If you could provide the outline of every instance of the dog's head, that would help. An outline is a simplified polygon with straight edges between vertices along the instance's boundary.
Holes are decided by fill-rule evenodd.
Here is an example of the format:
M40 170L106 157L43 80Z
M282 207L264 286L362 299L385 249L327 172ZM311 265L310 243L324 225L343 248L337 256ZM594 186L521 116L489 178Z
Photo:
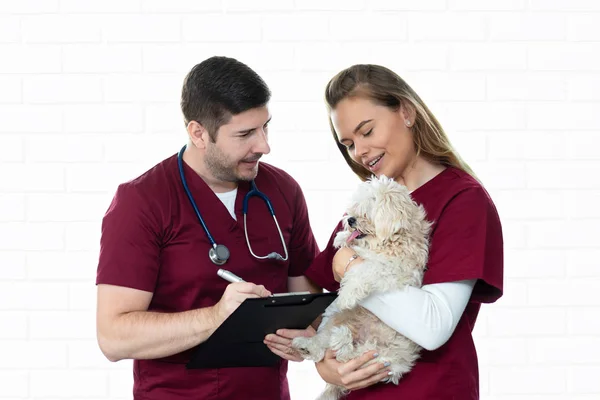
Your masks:
M428 234L429 225L425 219L424 209L413 201L407 188L391 179L382 175L378 178L374 177L360 184L353 196L343 220L344 230L337 234L334 245L338 247L358 247L378 252L384 251L389 253L391 247L411 239L419 239L424 237Z

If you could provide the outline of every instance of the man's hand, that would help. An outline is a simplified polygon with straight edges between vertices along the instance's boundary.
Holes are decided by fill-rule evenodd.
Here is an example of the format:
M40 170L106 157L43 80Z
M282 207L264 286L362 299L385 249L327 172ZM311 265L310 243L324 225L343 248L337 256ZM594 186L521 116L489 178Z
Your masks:
M271 295L271 292L266 289L263 285L258 285L247 282L241 282L237 283L232 283L227 286L219 302L213 306L213 312L217 326L227 319L239 306L246 298L253 298L266 297Z
M179 312L162 312L148 311L153 293L130 288L104 284L98 285L97 316L97 328L98 342L102 351L109 360L116 361L123 359L154 359L170 356L189 349L205 341L220 325L245 299L269 296L271 293L263 287L250 283L242 282L228 285L220 301L213 306Z
M264 342L272 352L284 359L292 361L302 361L304 360L291 346L292 339L296 337L313 337L316 333L315 329L310 326L304 330L286 329L281 329L277 330L276 334L270 334L266 336Z

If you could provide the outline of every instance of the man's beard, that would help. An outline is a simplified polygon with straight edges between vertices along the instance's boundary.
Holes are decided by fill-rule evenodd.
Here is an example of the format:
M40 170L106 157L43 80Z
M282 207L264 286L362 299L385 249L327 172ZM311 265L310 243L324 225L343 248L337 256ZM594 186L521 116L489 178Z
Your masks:
M206 166L214 178L226 182L251 181L256 177L256 171L250 175L244 176L238 173L237 169L238 163L229 160L225 155L216 145L212 144L207 149L204 160ZM257 160L261 157L258 154L251 158L251 160Z

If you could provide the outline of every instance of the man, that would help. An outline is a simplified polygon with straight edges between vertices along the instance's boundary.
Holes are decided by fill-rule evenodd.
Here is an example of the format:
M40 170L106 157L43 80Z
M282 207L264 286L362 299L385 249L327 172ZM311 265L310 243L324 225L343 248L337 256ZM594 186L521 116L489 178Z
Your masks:
M193 348L208 338L216 329L245 299L290 291L320 291L302 274L319 251L311 229L304 197L297 181L281 170L258 160L270 152L268 134L270 90L262 79L246 65L231 58L213 57L197 65L187 75L183 86L181 104L188 135L188 143L182 151L162 161L140 176L119 186L102 222L101 246L97 276L97 333L99 346L109 360L134 359L134 399L240 399L288 400L287 365L286 357L275 367L209 369L185 369ZM242 205L252 183L269 198L278 219L278 227L261 197L249 197L247 218L242 215ZM247 281L229 284L217 275L218 268L225 268ZM221 247L215 253L213 243L226 246L230 257L221 267L219 258L228 258ZM262 257L271 253L279 253L281 257Z

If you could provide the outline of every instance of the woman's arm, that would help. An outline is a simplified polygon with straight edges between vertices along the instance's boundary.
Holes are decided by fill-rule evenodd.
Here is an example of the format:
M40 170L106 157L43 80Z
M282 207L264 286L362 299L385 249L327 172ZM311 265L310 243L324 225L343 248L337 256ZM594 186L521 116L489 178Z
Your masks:
M434 350L440 347L451 337L470 298L476 279L448 282L426 285L421 288L410 287L386 293L376 293L359 303L370 311L390 327L428 350ZM340 248L333 258L332 265L333 275L340 281L347 271L359 265L363 260L359 257L353 257L354 251L348 248Z
M373 294L360 304L370 311L390 327L413 341L428 350L434 350L442 346L452 335L465 309L471 295L476 280L462 280L464 281L448 282L428 285L418 288L408 286L403 289L384 293Z

